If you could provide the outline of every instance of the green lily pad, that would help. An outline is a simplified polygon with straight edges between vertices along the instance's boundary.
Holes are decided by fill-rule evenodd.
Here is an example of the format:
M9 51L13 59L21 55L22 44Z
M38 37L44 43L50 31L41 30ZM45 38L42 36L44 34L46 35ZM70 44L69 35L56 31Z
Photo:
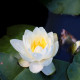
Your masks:
M30 69L24 69L18 76L13 79L16 80L44 80L44 79L40 73L36 74L31 73L29 70Z
M68 76L69 80L80 80L80 64L79 64L75 62L74 62L71 64L70 65L67 71Z
M10 43L10 38L8 36L4 36L4 37L0 39L0 52L4 53L8 53L8 54L12 55L16 55L18 52L14 49L13 48ZM11 53L12 54L10 54L10 53Z
M19 79L23 80L27 80L25 79L30 80L39 80L37 79L42 80L65 80L63 79L67 80L67 76L66 71L69 64L70 63L58 60L53 60L54 64L56 68L56 73L55 73L50 76L46 76L41 72L37 74L35 74L31 72L30 72L28 68L25 68L25 69L19 66L17 61L19 61L17 59L12 56L8 54L0 53L0 78L3 80L21 80Z
M22 35L23 35L26 29L31 30L31 32L34 28L34 26L30 25L25 25L21 24L23 25L15 25L10 27L9 26L7 30L7 34L10 38L14 39L12 38L21 39L22 39Z
M48 77L46 75L45 80L68 80L67 73L67 69L69 65L69 63L67 62L55 59L54 58L53 62L56 68L56 72L52 75Z
M80 13L80 0L41 0L42 3L52 12L56 14L62 14L75 15L79 15Z
M23 68L18 65L17 59L12 56L8 54L0 53L0 73L2 80L4 80L3 78L5 78L5 80L10 80L11 80L17 76L23 69ZM3 77L3 76L4 76L5 77Z
M21 80L19 79L23 80L27 80L25 79L30 80L67 80L68 79L67 76L67 72L66 74L67 67L70 65L68 64L70 63L59 60L55 60L57 59L53 60L54 64L56 68L56 73L53 74L49 76L44 75L42 72L38 73L39 74L34 74L29 71L29 69L25 69L18 75L13 79L15 80Z
M74 56L73 62L79 63L80 65L80 52L78 53Z
M10 43L10 39L22 39L22 35L23 35L25 30L27 29L32 30L34 29L34 26L28 25L16 25L8 27L7 31L7 35L3 36L0 40L0 52L5 53L7 53L16 57L19 58L21 56L19 56L17 51L12 47Z
M76 55L74 57L72 64L71 63L67 71L68 76L69 80L80 80L80 52L78 53L76 53Z

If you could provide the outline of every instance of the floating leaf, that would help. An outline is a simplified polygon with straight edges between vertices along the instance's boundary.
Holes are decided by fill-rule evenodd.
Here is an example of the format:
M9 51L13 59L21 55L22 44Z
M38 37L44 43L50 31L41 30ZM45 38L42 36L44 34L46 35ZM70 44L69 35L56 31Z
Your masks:
M18 75L16 75L18 76L13 79L16 80L44 80L44 79L40 73L36 74L31 73L29 70L30 69L25 69Z
M12 47L10 43L10 39L22 39L22 35L23 35L25 30L27 29L32 30L34 29L34 26L26 25L16 25L8 27L7 31L7 35L2 37L0 40L0 52L5 53L9 53L9 54L17 57L17 58L21 57L17 54L19 53Z
M75 15L79 15L80 13L80 0L41 0L42 3L52 12L56 14L62 14Z
M70 65L67 71L68 76L69 80L80 80L80 64L79 64L75 62L74 62L71 64Z
M6 78L5 80L11 80L16 77L24 69L22 67L19 66L17 61L17 59L12 56L8 54L0 53L0 74L4 76L4 78ZM2 77L1 78L2 78ZM4 79L3 79L4 80Z
M34 26L30 25L13 25L15 26L8 27L7 31L7 35L11 38L13 38L22 39L22 35L23 35L25 30L28 29L32 31L34 28Z
M69 80L80 80L80 52L78 52L74 57L72 64L71 63L67 71L68 76Z
M80 52L76 54L73 60L75 62L76 62L80 64Z
M53 61L56 68L56 72L54 76L53 74L51 77L51 80L67 80L68 79L67 76L67 69L69 65L69 63L64 61L54 59L56 60ZM49 78L48 80L50 80Z
M62 61L58 60L55 60L53 61L56 68L56 73L55 73L52 75L48 77L49 76L46 76L42 73L41 72L37 74L32 74L34 73L30 72L28 68L26 69L23 68L19 66L17 62L18 60L12 56L8 54L0 53L0 75L1 73L0 78L2 78L2 80L21 80L19 79L23 80L27 80L25 79L32 80L39 80L37 79L42 80L65 80L63 79L67 80L67 78L66 71L69 64L70 63ZM3 79L4 78L6 79Z
M7 54L12 53L9 55L16 55L18 52L15 50L13 48L10 43L10 38L8 36L4 36L4 37L0 39L0 52L5 53L9 53Z

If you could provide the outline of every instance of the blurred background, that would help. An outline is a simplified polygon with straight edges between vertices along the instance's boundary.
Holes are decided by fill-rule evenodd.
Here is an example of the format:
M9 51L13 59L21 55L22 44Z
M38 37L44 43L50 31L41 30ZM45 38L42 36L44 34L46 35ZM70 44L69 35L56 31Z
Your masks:
M6 34L7 27L14 25L23 24L25 24L37 26L40 27L38 26L43 26L46 30L48 32L52 31L53 32L58 34L59 40L60 38L62 29L65 29L73 35L78 40L80 40L80 35L79 37L80 31L80 4L79 6L80 0L73 1L73 0L66 0L68 2L65 2L65 0L42 0L38 1L40 0L29 0L27 1L18 1L20 2L14 1L6 1L1 2L2 6L1 4L0 17L0 37L1 37ZM67 50L66 50L68 46L67 45L63 47L61 46L60 45L60 49L58 53L55 58L66 61L71 62L73 57L72 56ZM41 3L40 1L41 1L43 2ZM71 1L71 3L69 2Z
M25 24L37 26L43 26L44 27L46 23L48 16L48 9L45 7L44 6L41 2L40 4L40 1L36 0L29 0L25 1L18 1L20 2L14 1L5 1L1 2L0 17L0 37L2 37L5 33L6 35L6 31L7 27L14 25L21 24Z

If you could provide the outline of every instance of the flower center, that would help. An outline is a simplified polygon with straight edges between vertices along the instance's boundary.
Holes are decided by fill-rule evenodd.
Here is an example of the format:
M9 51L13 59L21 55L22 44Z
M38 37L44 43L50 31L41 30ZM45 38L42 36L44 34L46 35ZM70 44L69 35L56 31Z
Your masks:
M31 46L31 49L33 53L35 49L37 46L43 47L42 48L44 49L47 43L46 42L44 38L40 39L42 40L37 40L37 39L33 41L33 42Z

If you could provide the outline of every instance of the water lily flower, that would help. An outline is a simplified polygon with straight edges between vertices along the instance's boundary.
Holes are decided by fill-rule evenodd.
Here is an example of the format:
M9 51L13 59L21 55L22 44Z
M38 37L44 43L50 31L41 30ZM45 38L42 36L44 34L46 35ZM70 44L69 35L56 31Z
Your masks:
M19 64L23 67L29 67L30 71L34 73L37 73L41 71L46 75L50 75L51 74L55 71L55 67L53 63L52 62L53 58L56 54L58 50L59 46L57 35L56 33L51 32L47 33L43 27L34 27L36 28L32 31L28 30L25 30L23 37L23 39L21 40L15 39L11 39L10 42L13 47L18 51L22 59L20 61L19 59Z

